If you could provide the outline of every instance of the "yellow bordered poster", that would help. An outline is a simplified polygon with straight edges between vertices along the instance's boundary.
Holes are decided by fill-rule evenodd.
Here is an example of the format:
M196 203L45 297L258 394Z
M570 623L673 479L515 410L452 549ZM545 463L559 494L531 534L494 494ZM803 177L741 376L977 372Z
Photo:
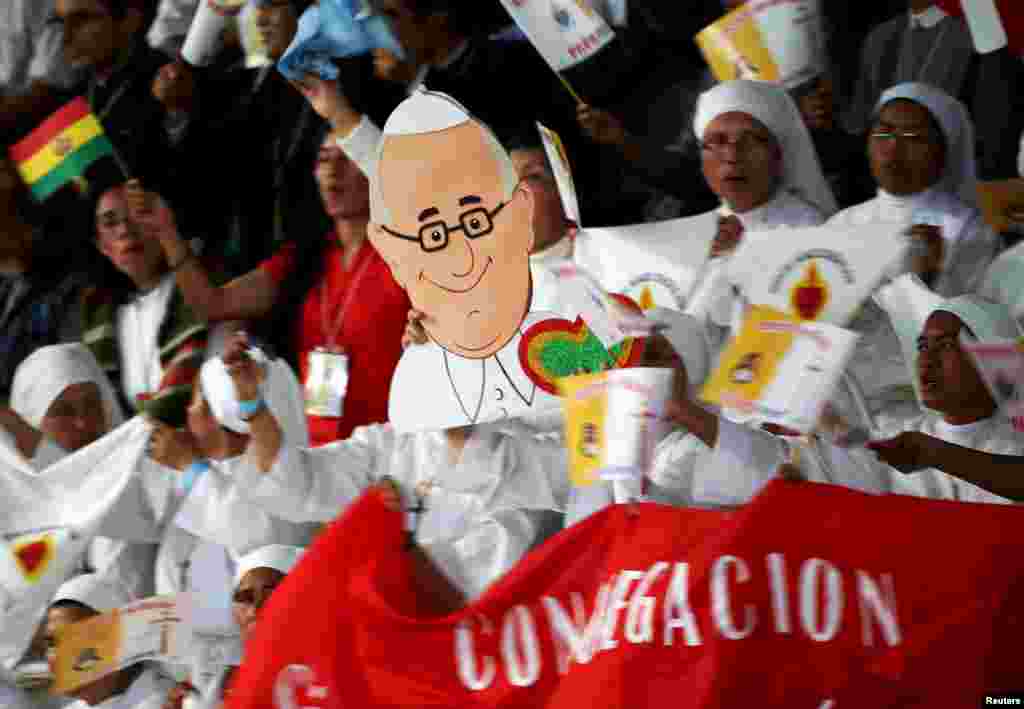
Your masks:
M695 39L717 80L753 79L779 83L788 88L794 88L819 75L824 67L824 49L821 19L818 0L750 0L701 31Z

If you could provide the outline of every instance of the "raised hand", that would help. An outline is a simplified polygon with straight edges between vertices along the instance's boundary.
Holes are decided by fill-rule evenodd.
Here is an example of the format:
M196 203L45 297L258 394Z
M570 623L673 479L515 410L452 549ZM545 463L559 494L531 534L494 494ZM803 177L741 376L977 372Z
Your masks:
M406 328L403 334L402 341L403 348L413 344L420 345L425 344L430 341L422 322L427 317L424 313L413 308L411 308L408 313Z
M578 104L577 109L577 119L585 134L592 140L598 143L607 145L622 146L626 141L626 131L621 121L615 116L607 111L584 104Z
M243 332L238 332L231 338L222 358L234 383L239 401L253 401L260 398L260 384L264 376L263 368L248 355L249 343L248 336Z

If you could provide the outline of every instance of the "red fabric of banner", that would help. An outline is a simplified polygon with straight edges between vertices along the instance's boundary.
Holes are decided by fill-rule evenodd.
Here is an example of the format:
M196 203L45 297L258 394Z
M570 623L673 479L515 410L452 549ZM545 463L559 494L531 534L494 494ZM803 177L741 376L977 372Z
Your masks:
M1024 628L1024 557L1020 535L1024 512L1014 507L937 502L897 496L875 497L827 485L775 481L745 509L729 514L640 504L637 515L616 506L562 533L532 554L470 606L440 618L417 586L417 569L401 546L400 517L369 496L351 507L314 546L266 606L232 691L229 709L274 709L376 707L741 707L978 707L986 693L1023 690L1018 641Z
M1013 51L1019 54L1024 54L1024 4L1019 0L994 0L1000 13L1001 19L1006 30L1009 45ZM960 0L938 0L937 5L950 14L963 17L964 11Z

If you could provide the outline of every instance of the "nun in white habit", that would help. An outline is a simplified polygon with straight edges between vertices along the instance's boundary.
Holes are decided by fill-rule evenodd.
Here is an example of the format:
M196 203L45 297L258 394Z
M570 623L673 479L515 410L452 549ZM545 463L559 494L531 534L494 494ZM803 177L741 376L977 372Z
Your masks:
M565 449L561 442L511 434L495 426L480 425L444 431L400 434L388 423L357 428L349 439L312 449L282 441L277 433L266 433L279 427L275 413L259 403L253 421L258 421L246 453L233 470L233 480L211 486L210 496L243 495L273 515L298 523L331 521L367 488L389 477L401 491L403 508L410 510L409 523L418 543L448 580L467 597L474 598L509 569L533 546L543 541L557 526L555 513L564 510L568 494ZM267 396L249 359L242 357L231 367L237 388L256 401ZM209 500L211 508L220 507L217 499ZM225 477L213 468L207 475Z
M12 384L11 405L13 411L29 426L42 434L29 461L36 470L42 470L66 456L98 440L124 422L123 414L112 385L87 347L77 343L56 345L39 348L19 365ZM153 595L153 572L157 546L98 537L92 541L85 557L83 570L114 578L137 599ZM154 480L154 489L161 486Z
M908 364L919 379L924 412L918 419L889 427L885 434L894 435L902 431L918 431L953 444L993 454L1019 456L1024 454L1024 437L1001 410L968 354L961 347L960 338L979 341L1018 339L1023 332L1006 307L975 295L966 295L947 300L934 309L926 322L918 342L917 354ZM897 478L896 492L930 498L1008 504L1012 501L933 468Z
M203 558L203 569L230 569L234 559L260 547L276 543L303 545L309 543L314 532L313 525L293 523L273 516L249 501L234 484L234 472L249 440L250 426L242 417L232 381L221 358L215 357L203 363L188 411L188 434L184 435L158 424L154 452L165 465L183 471L178 490L182 500L162 544L157 565L158 591L165 593L190 588L207 593L230 594L230 588L221 580L210 578L221 574L190 574L190 567ZM260 351L252 350L265 372L264 387L266 405L280 423L287 445L308 446L309 438L299 385L289 366L281 360L268 360ZM210 563L210 557L223 559L224 563Z
M868 150L873 174L879 188L876 198L842 211L830 220L830 225L853 226L882 222L895 222L905 225L938 227L941 238L941 264L931 288L946 298L976 291L986 269L1001 247L1000 239L985 222L977 207L974 128L966 108L956 99L932 86L912 82L897 85L884 92L877 105L874 123L868 138ZM909 102L923 108L941 135L931 136L927 124L921 125L893 102Z
M792 98L780 87L764 82L745 80L722 82L700 96L694 119L694 133L701 142L704 174L710 185L723 202L717 213L724 216L735 215L747 230L773 229L781 226L798 227L819 225L837 211L837 204L822 170L810 135ZM766 175L772 188L764 194L754 193L764 179L753 173L766 168L775 172ZM774 145L763 141L764 136L773 139Z
M42 469L94 441L123 423L124 417L112 386L89 349L78 343L40 347L20 364L13 377L10 408L29 426L40 434L32 441L34 448L22 451L34 468Z
M664 501L693 506L729 507L745 504L786 464L795 465L805 479L845 486L867 492L904 494L937 499L1007 504L1008 500L934 469L906 476L880 461L874 453L861 447L843 448L818 435L800 439L775 436L718 418L689 401L679 418L705 446L689 446L673 459L662 458L652 478ZM895 424L884 434L893 436L901 431L919 431L948 442L994 454L1022 455L1024 442L1002 414L959 341L960 333L982 340L1019 336L1019 329L1005 307L974 296L963 296L942 302L929 316L918 341L919 352L913 364L928 412L912 422Z
M837 209L837 204L821 168L813 142L796 104L785 90L775 85L760 81L737 80L720 83L700 96L694 118L694 134L700 139L703 172L707 183L723 203L718 209L706 214L709 248L705 265L688 299L687 311L714 324L711 333L716 349L724 343L724 329L732 325L739 308L729 283L727 269L728 257L741 241L745 232L816 226L823 224Z
M97 680L73 692L71 696L77 699L65 709L161 709L173 682L146 663L139 663ZM49 648L54 648L58 632L68 625L124 606L131 600L121 587L93 574L75 577L60 587L47 613L46 632Z
M260 609L277 587L298 563L305 550L301 547L277 544L258 547L238 560L232 591L232 615L240 631L243 645L251 635L255 627ZM213 679L205 686L197 687L200 697L199 701L193 705L195 709L212 709L219 707L236 666L225 665L218 668L207 668L216 670ZM193 680L197 673L193 670Z
M934 87L908 82L889 89L880 98L868 145L872 170L879 187L877 198L840 212L828 223L840 226L857 226L875 223L895 223L912 230L913 245L907 263L896 265L892 275L908 270L918 272L936 294L946 298L977 291L988 266L1000 248L1000 239L987 225L974 205L976 186L973 127L964 105ZM920 412L893 323L873 302L868 302L850 327L863 334L847 369L862 391L872 415L897 415L913 420ZM854 408L844 401L839 404L845 416L853 416Z

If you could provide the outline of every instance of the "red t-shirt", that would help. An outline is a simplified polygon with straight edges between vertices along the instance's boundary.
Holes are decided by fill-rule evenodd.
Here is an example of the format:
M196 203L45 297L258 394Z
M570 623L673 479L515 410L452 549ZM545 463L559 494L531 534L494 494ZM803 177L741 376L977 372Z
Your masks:
M344 249L330 232L326 237L330 243L324 254L325 261L322 280L309 290L302 306L300 319L295 326L294 340L298 357L300 382L305 383L308 369L308 354L319 347L328 345L328 333L343 318L335 340L349 358L349 381L342 418L307 417L312 443L317 446L349 437L355 426L387 421L389 390L394 370L402 353L401 343L410 303L404 290L394 281L388 266L368 241L364 241L348 271L342 266ZM279 287L295 266L295 244L287 244L259 266ZM357 291L350 297L349 290L355 280ZM347 300L349 305L343 317L340 312Z

